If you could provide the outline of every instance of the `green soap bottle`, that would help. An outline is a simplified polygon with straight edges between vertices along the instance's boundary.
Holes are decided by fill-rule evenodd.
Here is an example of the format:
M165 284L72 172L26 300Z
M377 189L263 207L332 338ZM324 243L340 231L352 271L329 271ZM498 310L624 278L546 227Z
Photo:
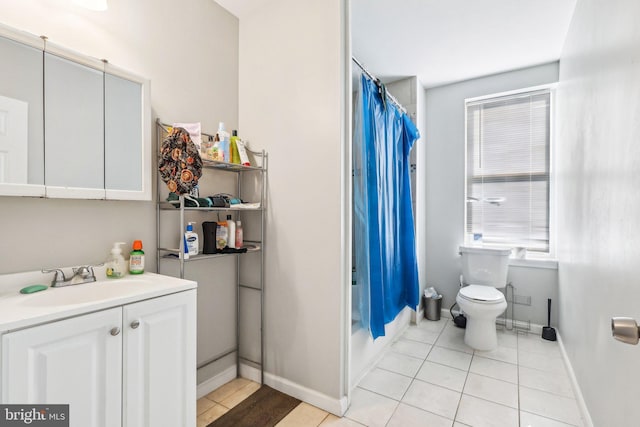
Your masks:
M236 141L238 140L237 130L233 130L232 132L232 136L230 139L231 161L231 163L237 164L241 163L238 149Z
M130 253L129 266L129 274L144 274L144 252L142 249L142 240L135 240L133 243L133 249Z

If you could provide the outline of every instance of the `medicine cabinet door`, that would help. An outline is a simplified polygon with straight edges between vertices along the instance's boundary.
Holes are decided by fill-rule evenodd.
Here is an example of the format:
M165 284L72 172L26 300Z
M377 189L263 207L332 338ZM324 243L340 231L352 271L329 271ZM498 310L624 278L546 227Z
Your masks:
M49 53L45 53L44 65L45 121L45 153L46 165L45 172L46 196L64 198L103 199L105 195L104 156L104 71Z
M150 160L151 156L149 127L144 125L151 122L145 109L148 103L148 85L134 77L127 78L107 72L105 78L105 186L107 199L151 200L151 181Z
M11 195L44 196L44 161L43 124L43 95L42 91L43 69L43 51L33 45L38 41L24 43L0 36L0 108L0 195Z

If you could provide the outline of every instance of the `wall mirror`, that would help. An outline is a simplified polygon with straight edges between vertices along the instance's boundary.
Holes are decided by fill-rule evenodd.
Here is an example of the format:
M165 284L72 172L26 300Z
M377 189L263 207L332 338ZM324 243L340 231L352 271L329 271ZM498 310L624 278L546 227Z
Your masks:
M3 59L0 63L0 195L60 198L151 200L151 119L148 81L103 61L78 54L41 38L5 27L0 27L0 54Z

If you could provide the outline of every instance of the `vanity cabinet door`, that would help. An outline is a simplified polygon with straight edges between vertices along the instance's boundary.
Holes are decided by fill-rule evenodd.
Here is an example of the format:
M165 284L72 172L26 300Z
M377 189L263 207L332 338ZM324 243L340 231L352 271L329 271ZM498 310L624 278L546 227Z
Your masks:
M124 366L123 427L147 426L160 427L192 427L196 420L196 290L191 290L124 306L123 322L124 336Z
M45 180L47 197L105 199L104 163L104 72L49 53L45 53L44 67L45 131Z
M2 403L27 404L70 404L70 427L109 427L121 426L122 335L120 331L122 323L122 307L99 312L30 328L2 335Z

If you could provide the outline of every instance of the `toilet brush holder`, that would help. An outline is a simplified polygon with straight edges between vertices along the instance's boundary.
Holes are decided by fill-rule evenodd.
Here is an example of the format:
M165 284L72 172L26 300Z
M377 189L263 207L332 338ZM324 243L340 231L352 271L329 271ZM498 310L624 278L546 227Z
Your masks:
M542 338L546 340L552 341L556 341L557 337L556 332L554 328L550 326L551 306L551 299L548 299L548 319L547 326L544 326L542 330Z

